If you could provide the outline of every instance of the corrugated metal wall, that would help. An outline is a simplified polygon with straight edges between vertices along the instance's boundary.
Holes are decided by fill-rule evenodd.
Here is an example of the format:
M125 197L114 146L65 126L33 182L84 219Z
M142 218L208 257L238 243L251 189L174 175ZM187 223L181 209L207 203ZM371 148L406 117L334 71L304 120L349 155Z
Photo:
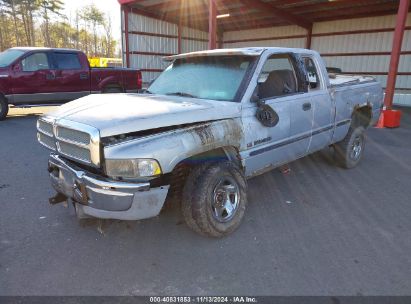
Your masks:
M360 73L375 76L385 88L387 79L393 35L393 30L395 26L395 15L354 19L315 23L313 27L313 34L311 48L320 52L326 62L327 66L338 67L348 73ZM305 47L306 39L306 31L300 27L292 26L229 32L224 33L224 47L272 46ZM394 103L411 105L411 13L407 20L407 29L404 36L402 51L396 85L398 89L394 99Z
M280 27L266 28L250 30L240 31L225 32L223 36L224 46L226 48L246 47L253 46L266 46L287 47L304 48L306 39L306 30L297 26L282 26Z
M208 34L209 33L186 27L183 27L182 34L183 39L182 40L182 53L197 51L204 50L208 48ZM189 38L194 38L192 39L187 39Z
M130 67L142 69L143 81L146 83L158 76L159 72L167 67L168 63L162 60L162 56L170 55L178 53L178 26L175 24L132 13L129 13L128 20L129 42L129 51ZM189 52L202 50L207 48L208 33L186 27L182 27L182 39L181 52ZM123 32L125 31L124 22L123 23ZM125 45L125 41L123 41L123 46Z
M311 48L320 52L326 62L327 66L338 67L348 73L360 73L375 76L385 88L387 78L393 34L393 30L395 26L395 15L374 17L314 23ZM165 55L178 53L178 29L177 25L167 22L132 13L130 13L128 25L129 31L129 55L131 67L142 69L144 82L148 82L159 74L167 65L160 59ZM278 27L226 32L223 35L224 48L256 46L278 46L304 48L306 43L306 30L296 26L284 26ZM407 22L407 29L405 33L396 85L397 89L394 102L411 105L411 14L409 14ZM181 52L189 52L207 49L208 32L183 27ZM123 50L125 50L125 39L123 34ZM124 21L122 27L124 32Z

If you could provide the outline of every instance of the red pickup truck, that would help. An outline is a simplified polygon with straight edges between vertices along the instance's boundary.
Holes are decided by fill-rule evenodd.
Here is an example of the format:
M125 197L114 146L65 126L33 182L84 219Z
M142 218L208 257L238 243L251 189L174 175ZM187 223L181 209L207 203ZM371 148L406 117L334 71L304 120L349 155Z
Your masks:
M73 49L31 48L16 47L0 53L0 121L7 116L9 106L24 107L39 105L59 104L79 98L92 93L105 93L136 92L142 88L142 82L141 71L123 68L90 68L87 57L83 52Z

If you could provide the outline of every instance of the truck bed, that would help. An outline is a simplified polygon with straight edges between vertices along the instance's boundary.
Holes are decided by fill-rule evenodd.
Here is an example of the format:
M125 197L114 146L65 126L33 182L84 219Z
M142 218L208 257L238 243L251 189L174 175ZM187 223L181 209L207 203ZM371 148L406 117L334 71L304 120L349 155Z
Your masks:
M371 76L351 75L335 74L331 74L330 77L330 82L331 86L335 87L336 86L342 86L356 84L362 83L371 82L375 81L375 78Z

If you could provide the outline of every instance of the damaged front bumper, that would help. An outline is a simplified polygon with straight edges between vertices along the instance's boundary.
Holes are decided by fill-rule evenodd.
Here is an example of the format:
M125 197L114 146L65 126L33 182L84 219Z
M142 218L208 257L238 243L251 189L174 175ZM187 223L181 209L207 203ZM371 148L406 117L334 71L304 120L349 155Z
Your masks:
M51 181L53 187L58 193L55 197L50 199L50 203L53 204L69 199L73 200L78 217L93 217L107 219L132 220L138 220L157 216L163 206L168 192L169 186L163 186L156 188L150 188L149 182L137 183L129 183L110 180L85 171L66 161L57 155L51 153L49 161L49 173Z

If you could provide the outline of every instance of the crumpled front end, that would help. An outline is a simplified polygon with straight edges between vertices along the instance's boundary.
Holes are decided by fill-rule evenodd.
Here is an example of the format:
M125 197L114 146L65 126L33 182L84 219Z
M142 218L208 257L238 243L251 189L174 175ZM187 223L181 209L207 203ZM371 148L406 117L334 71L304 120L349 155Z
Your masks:
M168 192L169 186L162 186L155 188L150 188L150 183L146 182L140 183L130 183L115 181L97 176L78 167L72 163L55 154L51 154L48 167L50 177L53 188L57 191L58 195L50 200L51 204L66 200L72 200L75 205L76 211L79 217L85 217L89 216L99 218L108 219L131 220L138 220L153 217L158 215L164 204Z

